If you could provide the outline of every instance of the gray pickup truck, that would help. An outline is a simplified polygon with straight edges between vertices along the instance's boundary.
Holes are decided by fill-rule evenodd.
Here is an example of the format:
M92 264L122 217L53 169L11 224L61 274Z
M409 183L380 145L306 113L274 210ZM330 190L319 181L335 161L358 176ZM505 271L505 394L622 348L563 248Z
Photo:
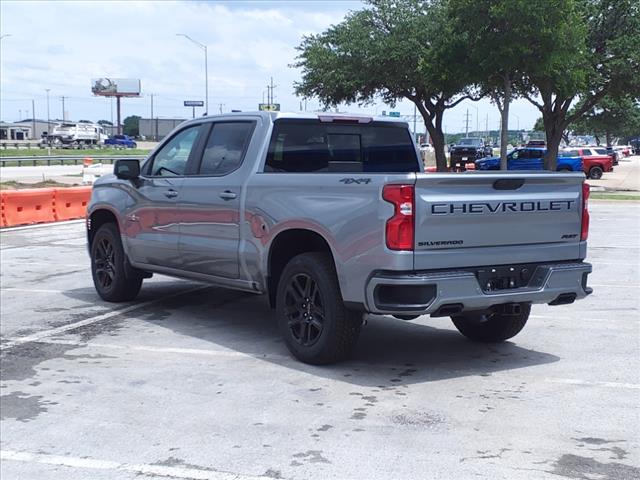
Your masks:
M532 303L558 305L571 303L592 293L586 282L592 266L585 262L589 214L587 208L589 188L582 173L532 172L471 172L459 174L425 174L407 123L398 120L327 114L291 114L264 112L227 114L196 119L180 124L141 164L132 159L115 162L114 174L102 177L95 183L87 217L88 242L95 289L104 300L116 302L134 300L144 279L156 272L268 296L278 318L279 328L292 354L305 363L324 364L344 359L354 347L366 314L384 314L408 321L420 315L450 316L460 332L474 341L499 342L515 336L526 324Z

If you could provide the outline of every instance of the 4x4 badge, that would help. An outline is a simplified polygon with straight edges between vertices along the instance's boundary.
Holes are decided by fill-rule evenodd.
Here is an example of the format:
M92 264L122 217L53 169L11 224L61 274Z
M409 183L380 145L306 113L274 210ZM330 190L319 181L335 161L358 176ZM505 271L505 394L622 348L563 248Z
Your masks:
M339 181L345 184L368 184L371 182L371 178L357 178L359 179L353 178L344 178L340 180Z

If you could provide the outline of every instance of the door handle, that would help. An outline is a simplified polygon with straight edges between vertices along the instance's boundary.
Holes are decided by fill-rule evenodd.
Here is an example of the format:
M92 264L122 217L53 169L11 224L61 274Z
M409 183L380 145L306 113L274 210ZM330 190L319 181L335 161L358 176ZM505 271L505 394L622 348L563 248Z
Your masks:
M237 194L234 192L227 190L225 190L219 194L220 197L225 200L229 200L237 198Z
M174 198L178 196L178 192L172 189L170 189L164 193L167 198Z

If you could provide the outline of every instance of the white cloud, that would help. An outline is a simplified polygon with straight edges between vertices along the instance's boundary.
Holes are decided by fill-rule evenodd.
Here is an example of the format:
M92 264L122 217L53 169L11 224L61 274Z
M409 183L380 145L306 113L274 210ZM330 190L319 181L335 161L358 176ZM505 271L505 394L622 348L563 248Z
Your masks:
M277 85L276 100L287 110L297 110L300 102L293 94L293 82L299 79L299 73L288 66L295 60L297 46L303 35L317 33L342 20L347 12L360 7L360 1L195 2L145 1L123 2L101 1L12 2L0 1L0 32L12 35L2 40L0 62L0 119L9 121L17 120L21 109L23 118L31 108L31 99L36 99L36 117L46 117L46 88L51 89L51 117L61 117L60 96L67 96L66 107L72 119L111 119L110 100L91 96L90 78L105 76L141 79L144 98L123 100L123 115L137 114L148 117L150 108L149 93L155 94L155 113L161 116L189 116L190 110L181 106L184 99L204 99L204 57L201 49L175 33L185 33L208 46L210 112L218 112L218 103L223 103L225 112L231 109L256 110L271 76ZM519 102L514 108L523 127L532 125L538 114L528 106ZM462 105L448 114L446 121L448 131L460 131L466 108ZM498 112L487 102L481 102L479 112L481 128L487 111L491 113L490 127L495 128ZM414 113L412 104L402 101L396 109L407 115ZM380 105L363 110L378 113L391 108ZM475 108L470 108L473 117L472 124L475 129ZM311 101L308 108L318 108L317 102ZM350 111L360 110L355 106L349 106ZM511 128L517 125L512 116Z

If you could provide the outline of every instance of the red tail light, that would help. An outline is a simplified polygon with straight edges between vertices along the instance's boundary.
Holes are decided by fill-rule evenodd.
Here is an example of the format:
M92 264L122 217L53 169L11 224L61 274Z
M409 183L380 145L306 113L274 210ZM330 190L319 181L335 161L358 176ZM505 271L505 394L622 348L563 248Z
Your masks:
M590 185L586 183L583 183L582 188L582 200L583 198L582 208L581 239L583 241L587 240L588 236L590 218L588 208L588 201L590 193Z
M383 189L383 199L394 205L394 215L386 222L386 244L389 249L394 250L408 250L412 251L414 248L414 208L415 204L414 195L414 185L385 185Z

